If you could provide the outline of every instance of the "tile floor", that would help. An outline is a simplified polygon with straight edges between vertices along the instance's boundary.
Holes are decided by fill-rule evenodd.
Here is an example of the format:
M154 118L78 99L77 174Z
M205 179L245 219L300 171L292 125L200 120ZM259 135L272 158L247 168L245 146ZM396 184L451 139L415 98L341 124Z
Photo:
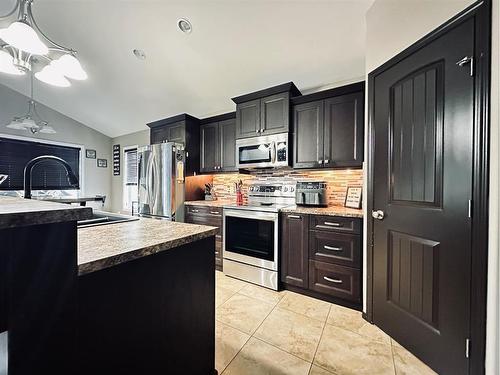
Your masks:
M216 272L216 367L219 374L230 375L309 375L376 375L380 374L401 375L426 375L435 373L379 329L363 320L359 312L287 291L276 292L250 284L225 276L220 272Z

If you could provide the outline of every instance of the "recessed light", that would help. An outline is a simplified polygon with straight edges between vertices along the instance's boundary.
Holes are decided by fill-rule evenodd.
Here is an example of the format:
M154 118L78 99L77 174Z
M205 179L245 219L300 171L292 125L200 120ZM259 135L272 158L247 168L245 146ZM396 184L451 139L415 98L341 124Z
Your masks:
M146 55L144 51L139 49L135 49L134 48L133 53L137 58L141 60L145 60L146 59Z
M178 27L183 33L188 34L192 32L192 25L189 20L188 20L185 18L181 18L177 21L177 25Z

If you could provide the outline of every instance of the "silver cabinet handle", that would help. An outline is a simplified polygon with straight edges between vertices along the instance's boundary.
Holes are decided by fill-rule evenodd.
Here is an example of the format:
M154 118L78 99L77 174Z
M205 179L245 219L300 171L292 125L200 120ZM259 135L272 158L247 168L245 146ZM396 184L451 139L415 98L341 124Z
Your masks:
M218 211L210 211L211 214L220 214L220 212Z
M260 129L259 129L255 131L257 132L255 133L260 133Z
M220 253L217 251L215 251L215 255L218 255Z
M338 227L343 226L340 223L336 222L324 222L325 225L330 226Z
M324 249L329 250L336 251L340 251L343 249L340 247L334 247L326 245L324 245Z
M288 215L288 218L297 219L301 219L301 217L297 215Z
M324 276L323 279L330 282L334 283L339 284L343 283L343 281L339 279L333 279L326 276Z
M330 163L329 162L329 159L325 159L324 162L326 164Z
M191 212L198 213L199 211L200 210L194 209L192 209Z
M383 220L385 215L384 211L380 210L375 210L377 211L372 211L372 217L375 219L379 220Z
M318 161L319 164L323 164L323 160L321 159L319 160Z

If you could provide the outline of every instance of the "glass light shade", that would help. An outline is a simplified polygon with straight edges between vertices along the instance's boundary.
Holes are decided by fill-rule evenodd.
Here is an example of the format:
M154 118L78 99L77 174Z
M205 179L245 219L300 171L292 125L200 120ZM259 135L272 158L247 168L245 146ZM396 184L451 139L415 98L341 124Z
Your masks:
M0 72L1 72L14 75L23 75L26 73L16 68L13 63L13 58L8 52L0 50Z
M41 81L54 86L63 87L69 87L71 84L66 77L65 77L57 70L51 65L47 65L39 72L35 73L35 78Z
M39 131L41 133L52 134L56 134L56 133L55 129L51 126L49 125L45 125L44 127L43 125Z
M70 54L65 54L58 59L51 62L51 65L58 71L65 76L72 79L79 80L84 80L88 78L87 73L83 69L78 59Z
M38 35L30 25L20 21L17 21L10 24L8 28L0 30L0 38L12 46L20 50L37 55L46 55L49 51L47 46L41 41Z
M7 125L5 126L8 128L18 130L26 130L22 123L15 120L13 120Z
M38 129L39 127L33 119L29 117L25 117L21 118L17 118L11 121L11 123L7 125L8 128L20 130L25 130Z

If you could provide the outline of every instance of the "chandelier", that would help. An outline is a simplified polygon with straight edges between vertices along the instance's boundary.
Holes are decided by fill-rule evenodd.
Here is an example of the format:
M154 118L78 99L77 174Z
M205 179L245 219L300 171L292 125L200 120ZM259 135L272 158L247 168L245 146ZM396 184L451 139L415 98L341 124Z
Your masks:
M7 128L18 130L24 130L29 131L33 134L42 133L51 134L55 134L56 132L53 127L49 125L47 121L42 120L37 112L33 94L33 75L31 71L30 78L30 98L28 102L28 112L22 116L14 117L9 124L6 125Z
M87 75L76 57L76 51L56 43L47 37L41 30L33 17L32 8L33 0L16 0L14 7L9 13L0 16L0 21L12 18L13 20L8 27L0 30L0 72L15 75L24 75L28 72L33 72L34 65L37 71L33 74L38 80L51 85L61 87L68 87L72 83L67 79L82 80L87 79Z

